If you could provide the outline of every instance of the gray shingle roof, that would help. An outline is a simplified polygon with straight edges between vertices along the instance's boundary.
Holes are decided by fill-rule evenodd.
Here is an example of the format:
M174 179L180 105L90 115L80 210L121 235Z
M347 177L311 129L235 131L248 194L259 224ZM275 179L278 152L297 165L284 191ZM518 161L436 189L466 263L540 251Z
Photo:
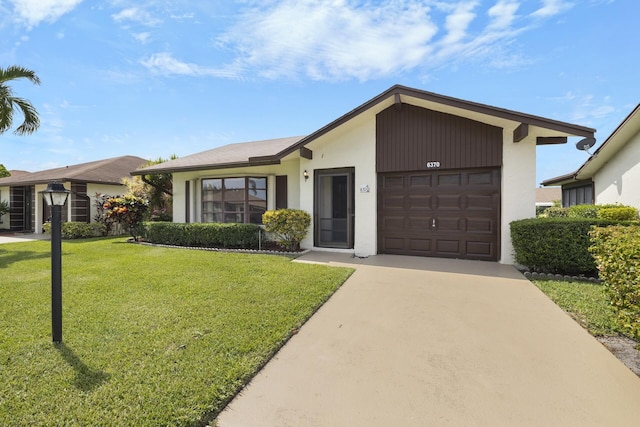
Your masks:
M121 156L118 157L63 167L30 173L19 174L4 178L0 178L0 186L30 185L48 183L53 181L64 182L80 182L114 184L121 184L122 178L130 176L130 172L136 169L148 161L139 157L131 156Z
M305 138L301 136L293 137L275 139L231 144L176 159L134 171L133 174L140 175L149 172L180 171L186 171L207 169L226 168L236 166L248 166L268 163L271 161L263 159L274 156Z

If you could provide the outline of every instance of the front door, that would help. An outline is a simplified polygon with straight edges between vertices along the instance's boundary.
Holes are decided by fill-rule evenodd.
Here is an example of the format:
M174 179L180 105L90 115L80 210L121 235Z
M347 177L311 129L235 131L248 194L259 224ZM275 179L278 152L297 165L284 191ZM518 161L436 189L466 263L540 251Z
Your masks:
M353 249L354 207L354 168L315 170L315 219L314 223L315 237L315 246L320 247Z

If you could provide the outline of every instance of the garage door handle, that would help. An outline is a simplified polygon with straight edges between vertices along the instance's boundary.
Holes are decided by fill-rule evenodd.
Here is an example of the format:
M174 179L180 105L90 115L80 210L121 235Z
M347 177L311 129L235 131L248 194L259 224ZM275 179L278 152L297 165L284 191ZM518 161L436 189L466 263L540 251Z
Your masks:
M436 221L434 218L432 221L432 228L435 228L436 226Z

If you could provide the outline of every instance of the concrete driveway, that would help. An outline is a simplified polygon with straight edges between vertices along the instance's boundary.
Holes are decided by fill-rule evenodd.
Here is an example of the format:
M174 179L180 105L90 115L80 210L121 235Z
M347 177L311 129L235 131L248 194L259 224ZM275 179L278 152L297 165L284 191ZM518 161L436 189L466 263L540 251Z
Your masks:
M342 255L312 252L302 257L301 262L319 262L356 267L356 272L280 351L218 417L219 427L260 426L555 426L637 426L640 422L640 379L512 267L494 263L381 255L361 260Z

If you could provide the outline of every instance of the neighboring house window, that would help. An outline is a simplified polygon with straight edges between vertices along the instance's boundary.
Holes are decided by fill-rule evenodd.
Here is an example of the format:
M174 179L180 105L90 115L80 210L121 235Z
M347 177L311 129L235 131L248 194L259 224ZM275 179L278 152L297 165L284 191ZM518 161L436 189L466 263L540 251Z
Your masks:
M262 214L267 210L267 177L238 177L236 178L202 179L202 222L237 223L247 223L262 224Z
M562 193L562 201L563 207L567 207L584 204L594 204L593 195L593 183L568 188L563 186Z

